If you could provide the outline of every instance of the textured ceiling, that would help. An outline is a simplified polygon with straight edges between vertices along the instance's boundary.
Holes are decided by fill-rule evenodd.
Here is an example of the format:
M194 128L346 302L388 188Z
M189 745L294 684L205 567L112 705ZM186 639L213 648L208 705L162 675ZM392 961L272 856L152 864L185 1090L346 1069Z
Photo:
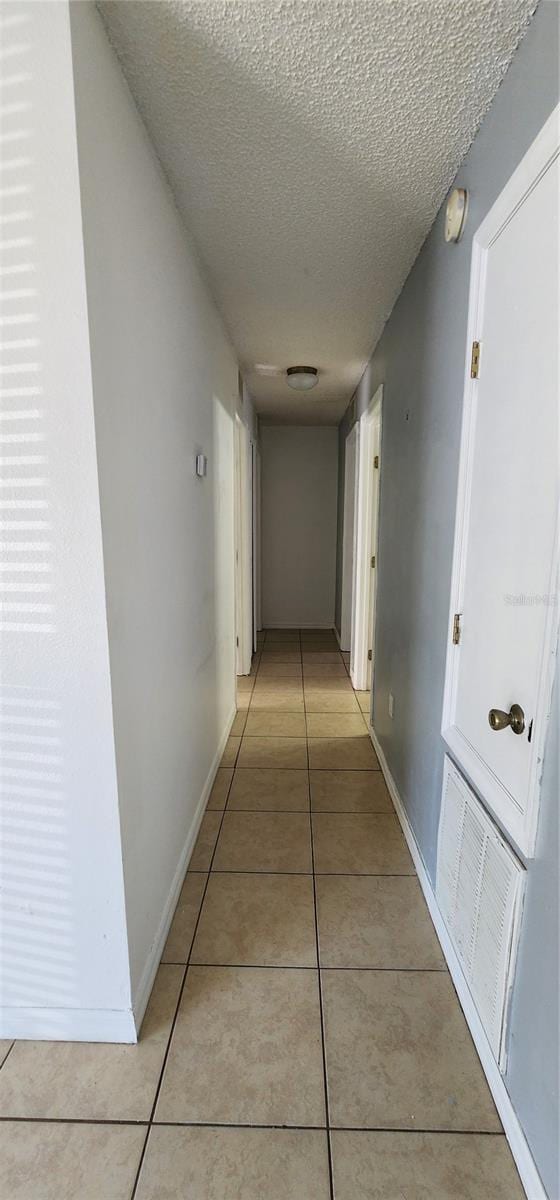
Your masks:
M264 419L338 422L446 192L526 28L536 0L180 0L111 0L98 6L203 263L253 397ZM255 363L284 367L301 362L319 367L320 383L308 397L290 392L282 375L256 373Z

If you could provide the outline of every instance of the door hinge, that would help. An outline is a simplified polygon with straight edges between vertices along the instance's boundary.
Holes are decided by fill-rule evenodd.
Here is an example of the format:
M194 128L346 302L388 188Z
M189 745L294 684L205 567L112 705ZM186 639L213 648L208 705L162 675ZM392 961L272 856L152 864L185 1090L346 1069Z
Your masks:
M374 554L371 558L371 567L374 568L375 568L376 564L376 557Z
M479 341L473 341L471 352L471 362L470 375L472 379L478 379L480 370L480 351L481 349Z
M369 649L368 652L368 661L372 661L372 649Z
M377 469L379 468L379 455L375 455L374 460L374 468Z
M453 620L453 626L452 641L454 645L458 645L460 643L461 631L461 627L460 623L461 619L461 614L455 613Z
M236 637L236 647L239 647L239 637Z

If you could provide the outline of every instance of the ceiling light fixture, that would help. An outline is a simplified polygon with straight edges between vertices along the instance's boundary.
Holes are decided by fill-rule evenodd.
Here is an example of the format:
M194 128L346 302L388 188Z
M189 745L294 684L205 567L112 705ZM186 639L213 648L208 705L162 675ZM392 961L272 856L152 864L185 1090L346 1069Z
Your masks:
M318 372L317 368L306 366L294 366L287 369L286 375L288 385L295 390L304 391L310 390L315 387L318 381Z

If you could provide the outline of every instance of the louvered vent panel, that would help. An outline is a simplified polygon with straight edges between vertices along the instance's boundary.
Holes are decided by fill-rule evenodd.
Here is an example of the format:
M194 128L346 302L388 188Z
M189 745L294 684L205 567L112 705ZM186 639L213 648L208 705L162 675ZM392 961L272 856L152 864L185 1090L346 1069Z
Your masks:
M515 955L525 873L523 868L475 795L450 760L446 757L439 831L436 894L440 908L494 1054L503 1070L505 1055L505 1031L509 991L513 977Z

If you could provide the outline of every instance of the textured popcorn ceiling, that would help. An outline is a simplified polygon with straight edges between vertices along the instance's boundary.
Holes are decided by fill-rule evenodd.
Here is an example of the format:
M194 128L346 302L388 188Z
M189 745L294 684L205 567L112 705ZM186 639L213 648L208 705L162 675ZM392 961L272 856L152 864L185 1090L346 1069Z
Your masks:
M173 0L119 0L98 5L203 264L258 409L265 418L333 422L339 421L442 200L525 31L536 0ZM308 397L291 392L282 376L256 373L255 363L284 367L301 362L319 367L320 383Z

